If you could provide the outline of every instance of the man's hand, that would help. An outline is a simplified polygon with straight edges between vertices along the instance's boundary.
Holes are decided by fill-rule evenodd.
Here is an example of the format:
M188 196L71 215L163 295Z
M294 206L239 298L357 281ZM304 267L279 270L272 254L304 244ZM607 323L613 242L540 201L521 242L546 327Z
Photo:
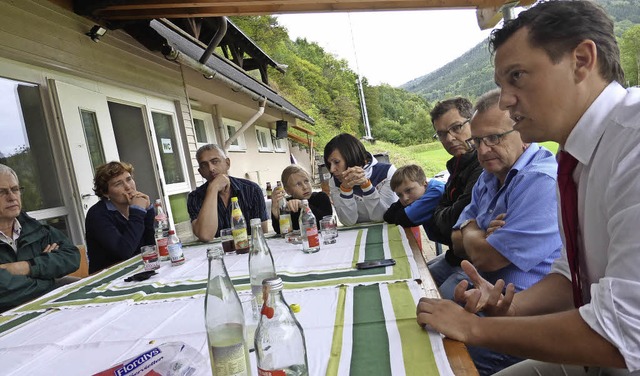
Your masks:
M461 307L453 301L442 299L421 298L417 307L417 320L418 324L424 327L426 326L439 332L452 339L464 342L468 342L472 329L479 317L474 314L467 312Z
M490 222L488 227L486 231L485 237L487 237L492 234L492 233L505 225L506 223L504 220L505 216L506 218L506 213L501 213L503 214L500 214L494 219Z
M212 191L216 193L216 194L225 192L229 189L230 185L230 180L227 175L223 174L218 174L210 183L209 181L208 191Z
M512 303L515 292L515 287L512 282L507 286L505 295L502 294L505 284L504 280L499 279L494 286L489 282L480 276L475 267L469 262L465 260L461 264L462 268L474 285L474 289L468 290L468 281L464 280L457 285L454 292L454 300L459 303L464 304L464 309L471 313L476 313L482 311L488 315L495 316L516 316L516 307Z
M43 249L42 253L48 253L52 251L56 250L60 247L59 246L57 243L53 243L48 245Z
M10 263L0 264L0 268L3 269L7 270L10 274L15 275L29 275L30 271L30 266L29 262L25 261L17 261L19 262L14 262Z

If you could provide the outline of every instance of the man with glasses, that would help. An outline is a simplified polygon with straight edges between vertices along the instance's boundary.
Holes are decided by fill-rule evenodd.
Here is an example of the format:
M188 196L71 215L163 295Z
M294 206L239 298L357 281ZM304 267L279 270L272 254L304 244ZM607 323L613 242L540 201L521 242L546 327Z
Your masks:
M62 284L70 282L66 275L77 270L80 264L80 255L77 248L58 230L49 226L41 224L22 211L21 191L16 173L10 167L0 164L0 312L7 310L44 294Z
M460 265L462 259L455 256L452 249L451 230L465 207L470 203L473 187L482 171L475 150L467 146L466 141L471 135L469 120L471 116L472 104L467 98L458 97L438 102L430 113L432 122L436 131L434 135L452 157L446 164L449 176L445 186L444 193L428 222L424 226L430 240L449 246L445 253L430 261L428 268L438 288L451 276L457 276L459 279L452 278L447 282L454 285L465 277Z
M528 144L523 142L518 132L513 129L513 122L508 112L499 109L500 90L493 90L480 97L471 120L471 136L467 141L477 152L478 161L484 170L474 187L471 203L466 207L453 227L452 239L454 251L458 257L468 259L486 280L495 283L500 279L513 284L517 292L527 289L548 274L555 259L560 256L561 244L557 220L556 177L557 166L554 155L548 150L534 143ZM469 351L481 375L488 375L521 360L517 358L493 352L483 348L469 347ZM442 296L453 300L454 290L447 291L441 290Z

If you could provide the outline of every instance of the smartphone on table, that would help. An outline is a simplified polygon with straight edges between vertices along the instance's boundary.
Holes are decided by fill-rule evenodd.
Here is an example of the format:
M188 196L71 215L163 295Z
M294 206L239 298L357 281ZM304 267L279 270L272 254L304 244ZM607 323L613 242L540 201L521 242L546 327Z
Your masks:
M380 259L378 260L373 260L362 262L356 264L357 269L368 269L380 267L392 266L396 264L396 261L393 259Z

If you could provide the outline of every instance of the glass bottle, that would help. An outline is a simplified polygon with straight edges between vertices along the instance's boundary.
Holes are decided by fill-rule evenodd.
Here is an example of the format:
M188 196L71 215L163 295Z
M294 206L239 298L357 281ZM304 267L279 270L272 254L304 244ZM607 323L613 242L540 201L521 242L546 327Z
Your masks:
M241 254L248 253L250 248L249 243L247 232L246 222L242 212L239 205L237 197L232 197L231 201L232 205L231 220L232 231L234 242L235 250L237 254Z
M272 187L270 182L267 182L266 185L266 191L267 199L271 199L272 193Z
M160 261L169 261L170 259L168 248L169 224L166 212L165 211L161 199L156 199L154 206L156 213L154 221L155 240L159 255Z
M287 200L283 196L277 204L279 208L279 220L280 234L284 237L289 232L293 231L291 216L287 206ZM277 181L277 185L276 190L284 191L283 185L282 185L281 181ZM274 204L272 201L272 205Z
M238 296L226 269L223 259L223 250L217 246L207 250L207 254L209 265L208 281L205 298L205 321L212 372L213 376L251 376L248 348L245 340L245 329L243 309Z
M272 255L265 238L263 232L260 218L253 218L250 222L252 232L251 239L251 250L249 254L249 271L252 294L252 302L253 318L252 323L247 323L248 338L253 342L253 334L255 331L257 323L260 317L260 313L263 301L262 290L262 282L266 279L276 277L275 267Z
M181 265L185 262L185 259L182 248L182 244L180 240L176 234L175 235L175 230L169 230L168 244L167 246L170 257L171 263L172 266L176 266Z
M256 331L254 343L256 351L258 374L262 376L308 376L308 365L304 332L291 309L287 304L282 294L283 283L280 277L263 280L263 306L260 321Z
M308 200L304 199L302 203L301 213L299 219L299 223L301 234L303 248L303 252L308 253L314 253L320 251L320 243L316 219L309 206Z

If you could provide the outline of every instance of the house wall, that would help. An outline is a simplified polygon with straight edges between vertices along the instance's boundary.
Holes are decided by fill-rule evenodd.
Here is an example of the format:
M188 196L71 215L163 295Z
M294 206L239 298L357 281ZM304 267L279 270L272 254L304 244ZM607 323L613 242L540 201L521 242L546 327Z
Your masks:
M94 24L91 20L78 16L70 10L68 1L18 0L0 2L0 76L35 83L42 87L45 111L54 146L61 183L66 192L65 201L74 230L72 236L77 243L83 242L83 214L73 189L74 175L68 172L71 163L63 129L57 117L53 92L48 80L52 79L72 84L90 90L104 93L106 87L116 87L144 95L172 101L175 105L183 148L187 153L187 180L192 189L202 182L195 159L196 143L191 117L190 98L198 100L203 108L217 118L221 116L244 122L258 110L257 103L247 96L236 92L215 80L206 80L198 73L167 60L158 52L151 52L122 30L110 30L96 44L86 34ZM289 164L289 153L258 152L255 130L252 126L245 134L246 151L232 152L232 174L259 182L263 188L266 182L279 180L281 170ZM295 119L272 108L267 108L265 114L255 124L274 128L274 121L282 119L294 123ZM171 203L181 203L185 200L171 199ZM222 140L222 135L218 133L218 140Z

